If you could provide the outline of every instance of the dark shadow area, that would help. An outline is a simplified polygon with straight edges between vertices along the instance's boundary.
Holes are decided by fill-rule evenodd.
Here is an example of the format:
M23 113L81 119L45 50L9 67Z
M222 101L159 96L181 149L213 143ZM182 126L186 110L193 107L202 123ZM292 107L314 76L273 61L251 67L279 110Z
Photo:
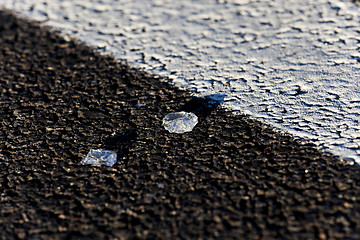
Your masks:
M106 149L114 151L118 154L118 158L122 157L127 154L129 153L129 149L136 139L137 135L135 126L132 126L121 132L114 132L111 136L106 139L104 139L104 144L103 148Z
M197 97L192 97L189 101L185 103L185 105L180 108L179 107L179 111L192 112L196 114L199 118L201 122L202 121L208 117L222 102L224 102L225 95L223 94L212 94L214 95L209 95L201 98Z

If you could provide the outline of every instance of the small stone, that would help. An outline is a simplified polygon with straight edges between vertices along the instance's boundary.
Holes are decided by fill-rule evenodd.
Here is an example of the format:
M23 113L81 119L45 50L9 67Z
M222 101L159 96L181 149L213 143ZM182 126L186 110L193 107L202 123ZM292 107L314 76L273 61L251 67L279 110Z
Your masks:
M82 159L82 163L83 165L87 164L100 165L104 165L112 167L115 164L117 160L117 153L114 152L109 150L99 149L93 150L95 149L91 149L87 155L87 156Z
M167 115L163 118L163 125L165 129L172 133L183 133L192 131L195 126L198 122L198 118L194 113L182 112L184 111L180 112L171 113Z
M146 105L147 104L139 103L134 106L137 108L142 107Z

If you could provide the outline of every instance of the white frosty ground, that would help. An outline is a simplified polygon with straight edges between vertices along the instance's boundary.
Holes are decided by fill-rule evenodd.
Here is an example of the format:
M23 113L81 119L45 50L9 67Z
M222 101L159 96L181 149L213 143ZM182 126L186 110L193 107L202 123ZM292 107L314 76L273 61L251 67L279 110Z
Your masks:
M360 164L360 80L360 52L360 8L351 3L334 0L230 0L226 1L222 0L88 0L1 0L0 6L16 11L33 19L43 21L46 25L57 28L64 34L72 36L115 56L119 59L129 61L133 66L142 67L152 72L170 77L173 83L180 87L189 88L197 95L204 96L218 93L226 95L223 107L261 119L296 136L312 140L317 144L343 157L355 159Z

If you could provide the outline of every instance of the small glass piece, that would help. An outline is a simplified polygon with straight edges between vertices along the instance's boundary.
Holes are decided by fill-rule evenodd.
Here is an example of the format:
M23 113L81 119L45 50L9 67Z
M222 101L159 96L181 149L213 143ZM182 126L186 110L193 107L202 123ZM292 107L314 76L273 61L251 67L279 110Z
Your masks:
M93 150L95 149L91 149L87 155L87 156L82 159L82 163L83 165L87 164L100 165L104 165L112 167L115 164L117 160L117 153L114 152L109 150L99 149Z
M163 118L163 125L165 129L172 133L183 133L192 131L195 126L198 122L198 117L193 113L185 112L181 111L183 112L178 112L170 113Z

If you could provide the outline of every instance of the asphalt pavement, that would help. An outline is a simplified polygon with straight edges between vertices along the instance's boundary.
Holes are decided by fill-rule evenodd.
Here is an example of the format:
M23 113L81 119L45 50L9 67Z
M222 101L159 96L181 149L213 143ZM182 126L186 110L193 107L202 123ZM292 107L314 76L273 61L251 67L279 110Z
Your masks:
M41 22L45 26L59 31L62 36L75 38L105 54L111 54L115 59L128 62L132 66L162 76L169 82L179 88L186 89L198 97L210 96L223 98L221 106L229 111L248 115L302 139L311 141L318 146L342 158L355 161L360 165L360 128L359 124L360 108L360 52L360 7L348 0L184 0L180 1L158 0L53 0L49 1L29 0L1 0L0 6L13 11L22 16Z
M246 116L235 116L219 107L217 103L205 98L197 98L168 84L161 77L135 69L108 56L103 56L81 43L63 38L54 32L2 10L0 17L0 239L360 239L360 182L359 167L342 162L335 156L321 152L313 144L298 140ZM187 111L195 113L199 118L199 122L192 132L181 134L170 133L162 127L162 118L172 111ZM89 150L103 148L118 152L118 161L113 167L81 165L81 160Z

